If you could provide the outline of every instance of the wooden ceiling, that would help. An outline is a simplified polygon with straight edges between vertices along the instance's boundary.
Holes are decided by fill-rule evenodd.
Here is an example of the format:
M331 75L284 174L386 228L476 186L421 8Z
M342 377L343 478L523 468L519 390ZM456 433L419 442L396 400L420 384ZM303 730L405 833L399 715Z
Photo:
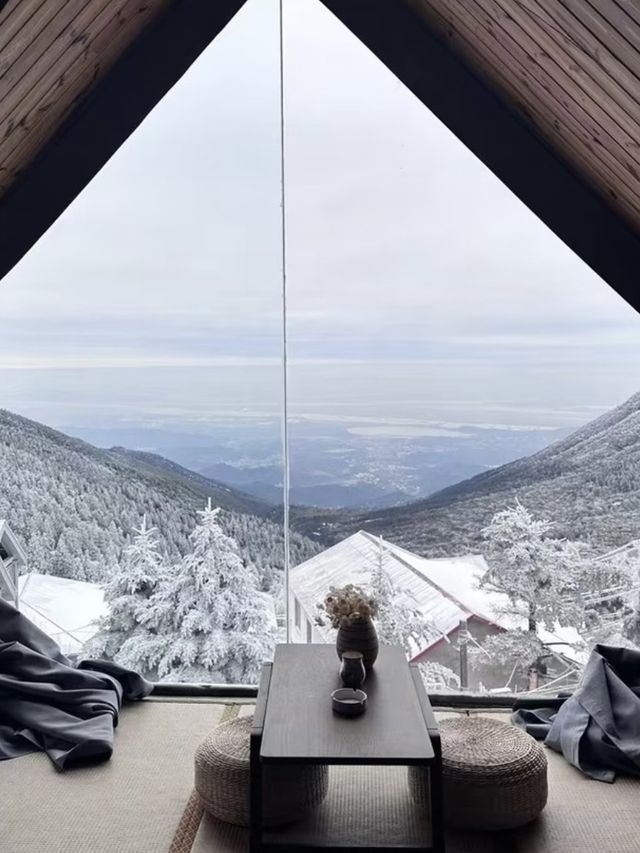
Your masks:
M573 249L628 300L640 308L640 0L321 0L490 168ZM0 278L14 265L82 189L243 4L246 0L4 0L0 0Z
M17 181L65 120L98 81L105 76L133 41L165 10L169 0L7 0L0 12L0 197Z
M483 77L557 153L591 185L640 233L640 0L452 0L406 0L428 25L436 29L455 51Z

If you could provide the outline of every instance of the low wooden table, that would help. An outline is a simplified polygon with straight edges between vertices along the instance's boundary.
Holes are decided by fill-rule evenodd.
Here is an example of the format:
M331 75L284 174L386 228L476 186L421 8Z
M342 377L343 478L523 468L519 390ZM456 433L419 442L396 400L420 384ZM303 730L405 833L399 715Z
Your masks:
M440 740L436 722L417 667L408 664L402 648L394 646L381 647L373 672L368 675L363 687L368 695L368 708L362 716L351 718L341 717L332 711L330 693L340 685L338 657L334 646L327 644L277 645L273 662L263 668L251 737L251 851L311 851L323 846L345 851L360 847L390 851L405 850L444 851ZM267 764L378 765L423 766L430 770L430 803L423 806L403 801L403 811L413 815L418 811L425 828L421 839L399 840L396 827L390 844L376 843L362 837L366 819L359 818L360 836L352 838L343 803L340 817L332 818L330 799L317 809L322 815L306 827L297 825L275 831L262 828L262 767ZM342 820L341 838L326 830ZM408 784L405 797L410 801ZM309 828L315 835L308 838Z

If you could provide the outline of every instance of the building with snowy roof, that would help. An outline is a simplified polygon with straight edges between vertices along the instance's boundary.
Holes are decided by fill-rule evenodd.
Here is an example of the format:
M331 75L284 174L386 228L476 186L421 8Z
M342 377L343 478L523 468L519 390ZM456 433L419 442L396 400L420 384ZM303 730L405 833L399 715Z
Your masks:
M292 638L294 642L334 642L336 632L323 617L319 606L331 586L343 586L350 583L369 589L372 579L372 574L380 563L398 593L397 604L418 612L434 630L432 639L413 642L411 661L439 663L459 673L461 669L460 640L462 635L472 647L478 648L487 637L510 629L527 627L523 618L515 614L505 614L507 597L480 587L480 579L489 567L482 555L467 555L448 558L426 559L364 531L360 531L292 569L290 579L290 605L292 616ZM470 689L523 689L522 676L513 665L498 665L480 652L470 661L465 678ZM547 679L570 678L581 664L571 644L580 640L576 631L562 629L557 632L538 632L550 651Z

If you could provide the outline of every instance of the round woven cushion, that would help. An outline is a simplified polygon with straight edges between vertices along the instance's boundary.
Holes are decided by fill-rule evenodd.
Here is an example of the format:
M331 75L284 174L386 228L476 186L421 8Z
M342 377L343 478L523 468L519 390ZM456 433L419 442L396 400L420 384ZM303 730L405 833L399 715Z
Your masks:
M547 760L543 749L532 737L513 725L477 716L462 716L442 721L439 725L442 749L444 814L446 823L452 827L477 830L503 830L523 825L534 819L546 805L548 791L547 780ZM427 799L428 775L422 768L410 767L409 782L414 799L424 803Z
M225 822L241 826L249 826L250 744L250 731L254 717L249 716L235 719L220 725L207 736L195 752L195 787L207 811L213 816ZM328 784L328 767L319 765L307 766L263 766L263 823L267 826L276 826L300 819L325 798Z

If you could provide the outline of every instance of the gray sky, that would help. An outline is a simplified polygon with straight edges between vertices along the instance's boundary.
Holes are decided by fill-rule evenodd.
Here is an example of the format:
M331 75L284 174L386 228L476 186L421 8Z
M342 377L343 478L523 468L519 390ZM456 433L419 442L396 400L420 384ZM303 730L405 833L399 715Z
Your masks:
M559 410L566 401L577 407L614 405L639 388L640 318L517 200L406 89L315 0L289 0L285 3L288 245L292 399L313 403L315 375L318 399L393 396L396 374L371 362L413 362L402 392L407 399L495 400ZM278 39L275 0L251 0L55 225L1 285L0 304L5 323L0 341L0 369L185 367L274 364L280 353L280 268ZM47 373L39 371L24 395L35 394Z

